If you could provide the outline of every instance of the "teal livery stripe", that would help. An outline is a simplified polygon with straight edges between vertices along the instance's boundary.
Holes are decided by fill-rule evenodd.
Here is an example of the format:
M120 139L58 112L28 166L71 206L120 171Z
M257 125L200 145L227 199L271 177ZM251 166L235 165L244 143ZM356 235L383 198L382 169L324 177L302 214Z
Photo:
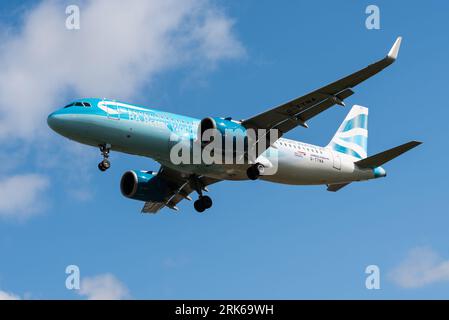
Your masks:
M362 159L362 158L358 153L353 150L340 145L335 143L333 143L332 146L333 150L338 151L338 152L350 155L360 159Z
M365 114L361 114L351 119L346 121L343 125L343 130L342 128L341 132L345 132L355 128L360 128L367 129L368 116Z
M367 150L367 137L362 135L356 135L354 136L353 136L345 138L339 137L339 139L344 141L357 144L357 145L362 147L365 150Z

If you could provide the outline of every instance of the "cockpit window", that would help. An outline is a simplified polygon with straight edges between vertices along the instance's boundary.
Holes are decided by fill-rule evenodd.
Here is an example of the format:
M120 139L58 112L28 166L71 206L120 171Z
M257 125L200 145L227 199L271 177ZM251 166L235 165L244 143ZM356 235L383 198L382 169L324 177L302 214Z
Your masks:
M73 102L63 108L68 108L73 106L86 107L91 107L91 104L88 102Z

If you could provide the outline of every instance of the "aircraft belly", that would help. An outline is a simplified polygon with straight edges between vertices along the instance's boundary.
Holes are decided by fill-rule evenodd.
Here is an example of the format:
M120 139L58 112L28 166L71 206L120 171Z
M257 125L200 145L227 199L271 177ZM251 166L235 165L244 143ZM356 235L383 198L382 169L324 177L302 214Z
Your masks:
M190 174L202 175L217 179L224 180L247 180L246 171L248 167L247 165L216 164L209 165L195 164L183 164L175 165L167 161L163 164L174 169Z
M262 176L262 179L270 181L275 182L286 184L299 185L307 185L324 184L326 178L330 173L330 168L324 164L317 164L308 162L304 159L299 161L279 161L277 172L273 175Z
M295 185L316 185L333 183L337 183L355 180L354 171L354 166L352 162L342 161L340 169L334 168L331 158L326 156L317 156L308 154L301 157L291 154L285 155L279 157L278 169L275 175L261 177L261 179L273 182Z

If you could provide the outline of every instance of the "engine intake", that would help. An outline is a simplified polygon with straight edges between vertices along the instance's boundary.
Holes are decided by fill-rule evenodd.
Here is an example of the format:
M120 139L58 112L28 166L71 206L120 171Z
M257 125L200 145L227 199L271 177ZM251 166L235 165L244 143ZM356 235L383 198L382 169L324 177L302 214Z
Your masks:
M224 143L225 139L233 139L240 138L245 139L246 133L246 128L241 125L240 123L226 119L220 118L214 118L208 117L201 120L198 131L197 141L200 141L202 146L206 145L214 139L209 139L212 135L205 135L207 130L216 130L214 133L220 135Z
M120 184L121 193L126 197L137 200L144 201L153 201L158 202L163 201L168 192L168 189L166 181L150 171L139 171L131 170L124 173L121 179Z

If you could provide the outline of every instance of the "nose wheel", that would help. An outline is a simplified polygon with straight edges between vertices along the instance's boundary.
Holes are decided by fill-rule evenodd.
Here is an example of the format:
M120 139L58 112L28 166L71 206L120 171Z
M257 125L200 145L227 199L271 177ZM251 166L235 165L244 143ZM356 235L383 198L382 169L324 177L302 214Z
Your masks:
M111 145L109 144L104 144L106 145L101 145L99 146L103 159L98 165L99 170L103 172L110 168L111 165L109 159L108 161Z
M105 160L107 159L104 160L98 164L98 166L99 170L103 172L110 168L110 164L109 160Z

